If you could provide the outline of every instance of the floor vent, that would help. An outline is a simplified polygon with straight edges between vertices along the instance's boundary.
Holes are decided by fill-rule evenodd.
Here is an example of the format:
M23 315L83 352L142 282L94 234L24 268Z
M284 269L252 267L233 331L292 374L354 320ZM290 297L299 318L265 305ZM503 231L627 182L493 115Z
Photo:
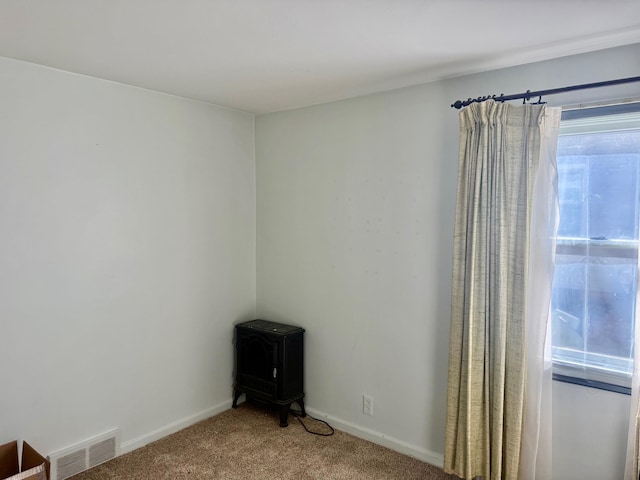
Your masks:
M55 452L49 455L49 459L51 463L51 480L64 480L88 469L114 458L119 454L118 450L120 442L120 433L118 429L114 429L80 443Z

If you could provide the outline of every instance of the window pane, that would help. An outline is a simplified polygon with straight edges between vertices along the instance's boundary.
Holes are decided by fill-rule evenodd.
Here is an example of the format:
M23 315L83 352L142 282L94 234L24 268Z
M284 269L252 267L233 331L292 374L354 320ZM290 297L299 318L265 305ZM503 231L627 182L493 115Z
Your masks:
M554 314L553 337L553 345L559 347L628 358L632 355L633 341L633 321L635 309L636 287L636 259L582 255L560 255L556 256L556 270L552 302Z
M640 156L640 134L638 130L619 132L609 132L561 136L558 143L558 171L561 220L558 233L558 237L570 237L622 239L638 239L638 163Z

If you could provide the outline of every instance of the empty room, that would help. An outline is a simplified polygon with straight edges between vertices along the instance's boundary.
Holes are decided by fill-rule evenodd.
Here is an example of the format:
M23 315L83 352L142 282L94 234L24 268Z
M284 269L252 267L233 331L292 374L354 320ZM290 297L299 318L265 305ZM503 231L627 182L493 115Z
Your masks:
M640 3L636 1L222 0L2 0L0 12L0 478L48 479L435 479L638 480L640 353L635 349L640 217Z

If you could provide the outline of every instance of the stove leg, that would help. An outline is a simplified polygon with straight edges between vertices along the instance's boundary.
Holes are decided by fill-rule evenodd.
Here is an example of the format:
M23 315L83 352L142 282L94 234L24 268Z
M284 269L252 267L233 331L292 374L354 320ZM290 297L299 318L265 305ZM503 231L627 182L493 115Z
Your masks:
M280 421L279 425L281 426L279 427L287 427L288 425L288 416L290 405L291 404L286 404L288 405L281 405L279 411Z
M232 404L232 408L236 409L237 407L237 402L239 398L242 394L243 393L237 390L234 390L234 396Z
M302 398L298 400L297 401L301 408L301 417L304 418L306 417L306 414L304 405L304 401Z

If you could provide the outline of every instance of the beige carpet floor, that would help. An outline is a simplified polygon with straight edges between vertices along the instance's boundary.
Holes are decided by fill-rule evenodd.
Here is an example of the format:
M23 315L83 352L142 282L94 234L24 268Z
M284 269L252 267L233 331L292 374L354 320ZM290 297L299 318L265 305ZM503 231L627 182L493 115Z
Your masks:
M340 431L329 437L321 437L307 433L297 420L290 417L288 428L279 428L277 412L266 408L254 406L245 402L235 410L231 409L123 456L75 476L72 480L148 480L263 479L403 479L456 480L457 477L445 474L441 469ZM304 421L311 431L328 431L324 425L307 417Z

